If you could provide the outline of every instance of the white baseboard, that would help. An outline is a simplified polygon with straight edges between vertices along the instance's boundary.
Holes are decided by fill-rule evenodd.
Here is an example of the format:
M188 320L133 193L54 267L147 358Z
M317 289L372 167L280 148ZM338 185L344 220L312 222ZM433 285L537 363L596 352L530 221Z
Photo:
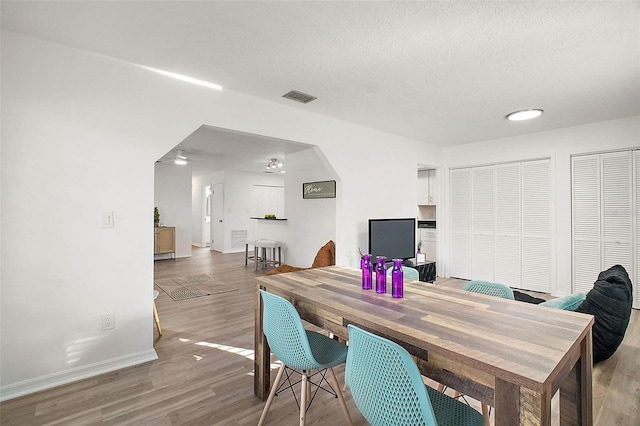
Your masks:
M243 254L245 251L245 247L243 246L244 247L231 248L222 252L223 254L238 253L242 252ZM252 253L251 251L250 253Z
M154 349L151 350L111 359L92 364L71 369L12 384L6 386L0 387L0 401L4 401L43 390L48 389L95 376L128 367L159 359Z

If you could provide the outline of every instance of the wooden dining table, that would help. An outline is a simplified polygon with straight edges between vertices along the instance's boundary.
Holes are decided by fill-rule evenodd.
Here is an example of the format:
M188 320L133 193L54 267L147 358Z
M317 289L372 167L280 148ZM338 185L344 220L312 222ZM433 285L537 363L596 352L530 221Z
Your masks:
M494 408L495 425L551 425L551 399L559 389L560 425L592 425L592 316L479 294L443 285L404 280L404 298L392 298L389 293L383 294L361 289L361 274L359 269L339 266L331 266L268 276L258 278L255 311L255 360L254 393L263 400L267 397L270 385L270 350L263 331L260 289L282 296L293 303L302 319L323 329L340 339L348 340L347 324L353 324L396 342L412 354L422 374Z

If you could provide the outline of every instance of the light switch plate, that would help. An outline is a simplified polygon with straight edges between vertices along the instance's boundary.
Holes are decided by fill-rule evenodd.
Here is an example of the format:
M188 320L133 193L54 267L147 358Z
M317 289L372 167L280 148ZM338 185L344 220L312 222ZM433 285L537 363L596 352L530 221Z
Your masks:
M113 228L114 226L114 216L113 211L108 211L106 212L102 212L101 217L101 227L104 228Z

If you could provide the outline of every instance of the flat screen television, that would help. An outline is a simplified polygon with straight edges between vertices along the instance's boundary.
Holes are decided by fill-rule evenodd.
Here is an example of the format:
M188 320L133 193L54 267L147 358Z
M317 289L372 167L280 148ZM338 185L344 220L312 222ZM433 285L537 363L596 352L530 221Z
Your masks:
M372 256L372 262L376 264L376 256L385 256L388 263L395 258L407 260L415 257L415 240L416 223L415 218L400 218L398 219L369 219L368 239L369 247L369 252Z

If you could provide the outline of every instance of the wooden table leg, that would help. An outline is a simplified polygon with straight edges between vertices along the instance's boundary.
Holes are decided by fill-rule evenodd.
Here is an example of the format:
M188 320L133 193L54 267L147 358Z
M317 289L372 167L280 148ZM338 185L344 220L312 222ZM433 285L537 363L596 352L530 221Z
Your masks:
M563 383L560 388L560 426L576 425L591 426L593 423L592 400L592 369L593 365L592 354L592 334L590 330L581 344L581 355Z
M505 381L496 377L495 382L494 406L495 410L495 426L510 426L520 424L520 400L519 396L520 390L519 386Z
M496 378L495 385L495 426L502 426L525 425L532 425L551 426L551 396L549 392L539 393L530 389L522 388L515 384Z
M255 329L254 334L255 338L254 347L254 394L263 401L267 399L270 386L270 349L263 331L263 302L259 291L260 287L256 286L255 321Z

